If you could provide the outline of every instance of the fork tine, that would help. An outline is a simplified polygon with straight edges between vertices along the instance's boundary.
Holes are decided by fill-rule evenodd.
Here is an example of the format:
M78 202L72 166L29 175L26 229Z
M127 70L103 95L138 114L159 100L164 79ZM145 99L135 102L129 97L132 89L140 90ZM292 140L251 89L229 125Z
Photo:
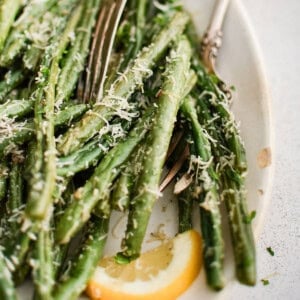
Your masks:
M90 99L96 97L96 101L102 97L103 91L103 84L105 79L113 44L117 29L119 23L127 0L115 0L117 1L106 0L102 6L99 14L96 26L95 33L92 44L88 65L85 85L84 100L86 102Z
M97 45L100 35L99 35L105 14L103 12L105 8L101 7L97 21L96 26L96 27L92 43L89 58L88 65L86 73L85 85L84 94L84 102L86 103L90 99L91 85L91 79L92 69L94 58L95 53Z
M97 44L97 50L95 54L94 52L93 59L93 76L90 94L91 97L95 97L97 94L96 90L98 87L99 80L102 62L103 64L105 59L104 54L104 46L106 42L106 40L110 37L107 35L107 31L112 20L111 18L112 18L113 11L115 7L115 2L110 5L111 6L106 6L104 10L103 9L103 13L105 20L104 24L102 24L101 29L102 30L98 33L100 37Z
M181 140L183 136L183 130L179 131L176 131L173 136L171 140L171 141L166 157L166 161L167 161L174 151Z
M107 32L107 36L112 37L114 37L106 39L106 40L108 44L107 47L103 47L104 49L103 56L109 58L111 54L113 47L115 37L120 20L126 4L127 0L117 0L116 9L115 7L114 13L111 19L116 21L111 22ZM100 79L97 100L102 98L103 94L103 90L104 82L106 78L106 75L109 64L109 60L107 59L101 66Z
M189 156L190 152L189 149L189 145L186 145L186 146L183 152L180 157L173 166L165 177L161 183L159 189L161 193L171 182L182 167L184 163Z

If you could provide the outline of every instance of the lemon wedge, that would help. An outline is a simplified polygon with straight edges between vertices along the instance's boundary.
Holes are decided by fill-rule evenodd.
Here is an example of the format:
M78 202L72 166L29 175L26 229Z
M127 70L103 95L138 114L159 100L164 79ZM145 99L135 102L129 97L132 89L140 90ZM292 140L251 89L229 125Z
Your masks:
M142 254L139 258L126 265L116 263L113 257L106 257L101 260L94 274L88 283L86 291L89 297L94 300L149 300L158 299L171 300L175 299L187 289L197 276L200 270L202 262L201 258L202 244L199 233L193 230L178 235L174 238L165 242L160 246Z

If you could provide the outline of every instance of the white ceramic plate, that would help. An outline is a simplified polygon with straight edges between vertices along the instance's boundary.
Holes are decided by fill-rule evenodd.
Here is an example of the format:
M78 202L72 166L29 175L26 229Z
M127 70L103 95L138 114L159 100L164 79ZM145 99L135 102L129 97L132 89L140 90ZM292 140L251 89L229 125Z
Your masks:
M257 161L258 154L265 148L272 149L271 121L270 112L270 100L261 60L256 42L243 7L239 0L232 0L228 12L224 25L224 34L223 45L218 59L217 68L223 79L230 85L234 85L237 91L234 96L233 110L237 119L240 123L241 133L245 143L249 168L247 182L249 210L256 210L256 217L253 223L255 234L257 236L265 213L268 197L269 184L272 172L272 167L260 168ZM158 200L151 218L147 236L144 243L143 251L154 247L160 243L150 238L150 233L159 231L169 237L173 237L177 230L177 208L170 194L172 187L170 187L163 197ZM223 292L213 292L206 286L205 275L203 270L190 288L181 296L179 300L210 299L224 299L229 296L233 284L237 284L234 278L234 263L230 248L230 242L226 222L224 222L226 247L225 270L227 284ZM207 0L185 0L184 4L191 13L200 37L206 29L215 1ZM120 242L123 236L126 218L119 213L115 213L111 221L111 233L105 250L107 254L115 254L120 248ZM23 299L30 299L28 287L22 293ZM195 215L195 228L200 228L198 217Z
M263 149L272 149L270 110L270 100L261 60L256 42L243 7L238 0L232 0L230 4L224 25L224 36L223 43L218 60L217 68L225 82L236 87L237 91L234 95L234 103L233 108L236 118L240 123L241 133L245 143L249 168L247 182L249 210L256 210L256 216L253 224L256 238L264 216L268 197L269 184L272 172L272 167L260 168L257 159ZM153 212L148 230L148 235L145 239L143 251L160 244L151 237L150 232L159 232L173 238L177 231L177 211L176 202L172 200L172 186L164 193L164 197L158 200ZM205 283L205 275L203 270L187 292L179 300L210 299L226 299L230 294L232 287L236 282L234 278L234 263L230 247L230 241L225 214L224 219L224 237L226 245L225 272L227 284L223 291L217 293L210 290ZM207 0L185 0L184 4L191 13L200 37L202 36L208 24L215 1ZM112 216L111 227L111 237L106 248L106 253L115 254L120 248L120 242L125 231L126 217L116 213ZM198 216L195 214L195 225L196 229L200 228ZM264 155L270 152L263 151Z

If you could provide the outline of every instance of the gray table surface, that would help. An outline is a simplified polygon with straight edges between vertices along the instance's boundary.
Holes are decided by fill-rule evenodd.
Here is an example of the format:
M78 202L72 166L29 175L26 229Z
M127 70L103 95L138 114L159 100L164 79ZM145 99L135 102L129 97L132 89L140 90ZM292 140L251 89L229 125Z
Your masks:
M300 50L300 0L241 0L246 8L260 45L272 97L273 123L275 139L275 146L273 150L273 162L275 166L275 171L270 204L258 243L258 279L268 278L270 285L264 286L260 281L254 289L236 285L231 299L279 300L284 299L293 300L300 299L300 174L300 62L299 58ZM265 250L271 246L275 253L273 257Z

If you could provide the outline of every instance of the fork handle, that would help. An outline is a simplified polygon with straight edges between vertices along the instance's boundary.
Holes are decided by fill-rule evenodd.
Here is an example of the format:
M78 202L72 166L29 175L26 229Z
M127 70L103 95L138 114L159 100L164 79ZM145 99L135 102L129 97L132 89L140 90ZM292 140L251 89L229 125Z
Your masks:
M210 73L215 73L215 63L218 53L218 51L222 44L222 28L223 22L230 0L217 0L214 9L208 28L204 35L201 46L201 52L204 63Z

